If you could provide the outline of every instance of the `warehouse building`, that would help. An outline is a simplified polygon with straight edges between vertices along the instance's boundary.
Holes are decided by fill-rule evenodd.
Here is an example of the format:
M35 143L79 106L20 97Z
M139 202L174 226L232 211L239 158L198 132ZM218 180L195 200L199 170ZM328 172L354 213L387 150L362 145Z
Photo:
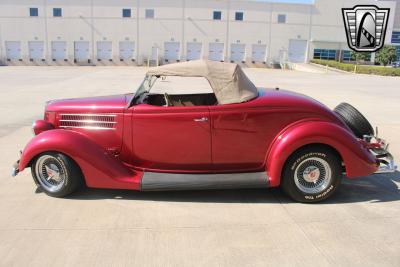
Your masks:
M400 61L400 0L396 0L397 6L396 4L395 10L393 27L391 39L391 44L396 46L397 58L398 61Z
M357 4L370 4L391 8L386 37L386 43L400 44L400 29L396 6L396 1L376 1L316 0L311 4L297 4L261 1L211 0L200 1L196 0L0 0L0 64L7 65L138 65L157 62L165 63L206 58L211 60L241 62L247 65L272 65L284 62L306 62L313 58L327 59L350 60L350 51L347 45L341 12L342 7L352 7Z

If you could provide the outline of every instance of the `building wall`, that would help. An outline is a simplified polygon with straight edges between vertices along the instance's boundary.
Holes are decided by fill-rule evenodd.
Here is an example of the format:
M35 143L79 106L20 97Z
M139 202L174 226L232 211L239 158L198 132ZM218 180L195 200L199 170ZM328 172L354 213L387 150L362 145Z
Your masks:
M348 50L341 13L341 7L351 7L360 3L377 5L392 8L386 41L390 43L391 32L395 18L395 1L380 1L316 0L314 4L292 4L231 0L208 0L202 1L190 0L55 0L0 0L0 62L4 64L64 65L79 64L114 65L129 64L142 64L158 55L163 61L166 42L179 42L179 60L187 60L187 42L198 42L202 44L202 58L208 58L210 42L224 43L223 60L227 61L231 60L232 47L236 44L245 45L245 62L252 63L253 45L266 45L266 62L270 64L290 58L290 43L303 40L306 45L305 61L312 58L314 48ZM75 57L74 44L78 41L89 41L89 62L74 62ZM10 41L20 41L21 47L22 61L7 61L5 44ZM52 45L52 41L66 41L67 61L52 61ZM43 60L30 61L28 42L44 41L44 53ZM123 41L134 42L134 61L120 61L119 43ZM98 61L98 43L111 41L112 61L106 60ZM38 7L39 17L29 17L30 7ZM122 18L122 8L131 8L131 18ZM53 8L62 8L62 17L53 17ZM146 9L153 9L155 14L154 18L145 18ZM221 20L213 20L213 11L222 11ZM244 12L243 21L235 21L235 12ZM286 23L278 23L278 15L286 15Z
M396 5L393 26L393 30L392 34L391 43L396 46L397 61L400 61L400 0L396 0Z
M397 31L400 31L400 0L394 0L396 3L395 12L394 16L393 29Z

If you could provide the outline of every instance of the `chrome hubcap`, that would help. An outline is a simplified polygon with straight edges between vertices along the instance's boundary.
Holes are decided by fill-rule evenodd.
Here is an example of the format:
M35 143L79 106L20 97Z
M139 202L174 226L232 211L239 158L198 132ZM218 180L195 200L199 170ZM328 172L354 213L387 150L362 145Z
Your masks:
M303 172L303 176L304 180L310 183L316 183L318 180L320 176L320 170L315 166L308 166Z
M39 183L43 187L47 190L53 192L60 190L63 186L65 182L65 177L66 173L63 164L56 158L52 156L48 155L42 155L37 161L35 167L35 173Z
M299 190L305 193L313 194L317 194L322 192L328 187L331 182L332 178L332 171L327 161L321 158L313 157L304 160L299 164L295 170L294 175L294 179L295 183Z

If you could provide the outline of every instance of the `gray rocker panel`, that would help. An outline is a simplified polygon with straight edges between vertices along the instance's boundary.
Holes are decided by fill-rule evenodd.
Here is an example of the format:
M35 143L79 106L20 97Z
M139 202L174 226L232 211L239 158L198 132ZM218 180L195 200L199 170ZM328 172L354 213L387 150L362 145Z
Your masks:
M145 172L142 178L141 189L143 191L186 190L215 189L253 188L268 187L268 178L266 172L241 173L219 174L187 174L167 173Z

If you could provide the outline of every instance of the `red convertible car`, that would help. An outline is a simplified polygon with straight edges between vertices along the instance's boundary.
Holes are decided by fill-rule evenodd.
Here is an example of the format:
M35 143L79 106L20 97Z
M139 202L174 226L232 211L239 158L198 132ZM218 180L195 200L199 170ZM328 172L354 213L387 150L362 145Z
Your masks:
M222 189L228 188L281 187L294 200L302 202L318 202L331 196L339 186L343 175L349 178L369 175L378 172L393 172L396 168L384 140L374 136L374 130L362 114L349 104L342 103L332 111L322 104L306 96L288 91L255 87L237 64L206 61L190 61L150 69L136 93L110 96L48 101L43 118L32 125L35 136L24 149L20 159L14 166L13 176L30 166L35 183L47 194L56 197L63 197L73 192L81 186L149 191L153 190ZM156 83L171 78L170 76L205 78L212 89L210 93L173 94L163 91L156 92L152 89Z

